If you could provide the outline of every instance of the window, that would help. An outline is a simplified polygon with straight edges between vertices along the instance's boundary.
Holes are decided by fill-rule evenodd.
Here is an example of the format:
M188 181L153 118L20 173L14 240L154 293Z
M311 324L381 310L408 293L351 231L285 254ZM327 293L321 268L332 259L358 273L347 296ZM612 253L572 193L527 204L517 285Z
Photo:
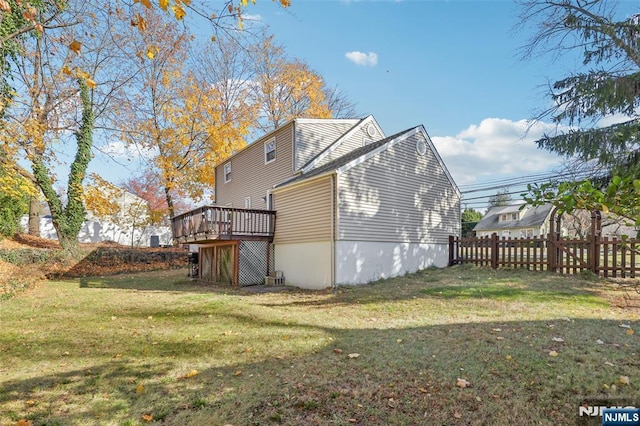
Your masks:
M518 213L511 213L511 220L518 220Z
M225 183L230 182L231 180L231 162L224 164L224 179Z
M248 195L245 199L245 209L251 209L251 197L249 196Z
M276 157L276 143L275 138L272 138L264 143L265 160L265 164L267 164L273 161L275 161Z

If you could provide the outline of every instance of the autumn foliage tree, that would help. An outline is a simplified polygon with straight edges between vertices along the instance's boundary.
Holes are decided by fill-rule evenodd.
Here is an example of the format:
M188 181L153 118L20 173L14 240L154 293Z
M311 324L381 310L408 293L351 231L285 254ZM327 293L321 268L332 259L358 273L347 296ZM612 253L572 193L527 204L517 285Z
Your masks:
M245 120L228 110L233 106L222 102L221 87L215 84L208 84L199 79L186 66L188 57L191 35L184 31L180 31L171 23L166 22L156 13L148 11L144 20L153 24L136 39L139 62L139 77L129 91L129 101L120 105L118 127L124 141L153 154L150 163L158 172L165 196L169 215L175 215L175 199L178 194L183 194L193 199L202 199L207 191L213 184L214 175L210 172L218 163L245 145L243 137L247 132Z

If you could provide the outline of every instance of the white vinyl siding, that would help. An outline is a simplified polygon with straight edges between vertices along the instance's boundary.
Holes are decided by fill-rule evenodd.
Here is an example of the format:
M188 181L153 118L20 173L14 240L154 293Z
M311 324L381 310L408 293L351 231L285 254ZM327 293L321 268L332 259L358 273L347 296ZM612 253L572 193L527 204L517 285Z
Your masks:
M419 243L446 243L449 235L460 235L460 198L458 192L434 153L429 149L426 155L418 155L416 151L416 141L420 138L424 138L423 133L418 133L398 143L350 169L338 175L338 191L339 219L337 236L339 240Z
M233 166L233 181L224 184L223 167L216 167L216 204L223 205L230 203L236 206L244 206L246 197L252 197L252 209L267 209L266 194L274 185L282 182L294 175L292 168L293 155L292 150L292 122L291 124L281 127L267 138L274 138L277 145L277 160L265 165L265 149L264 140L258 140L234 156L232 160Z
M274 190L275 209L277 213L276 231L274 239L275 244L304 242L331 241L332 209L331 192L331 177L320 178L294 187Z

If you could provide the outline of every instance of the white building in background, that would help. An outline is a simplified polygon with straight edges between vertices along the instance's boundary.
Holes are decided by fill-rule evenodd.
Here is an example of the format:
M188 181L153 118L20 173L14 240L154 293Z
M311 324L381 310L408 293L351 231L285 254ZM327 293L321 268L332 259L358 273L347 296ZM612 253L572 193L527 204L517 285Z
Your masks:
M85 243L114 242L122 245L138 247L161 246L172 245L171 227L167 226L147 225L145 223L148 216L147 204L144 200L126 191L122 190L116 201L119 206L119 211L110 218L99 218L89 213L78 235L78 242ZM40 237L57 241L58 237L52 222L51 214L46 214L40 217ZM24 232L28 230L28 216L21 217L21 225Z

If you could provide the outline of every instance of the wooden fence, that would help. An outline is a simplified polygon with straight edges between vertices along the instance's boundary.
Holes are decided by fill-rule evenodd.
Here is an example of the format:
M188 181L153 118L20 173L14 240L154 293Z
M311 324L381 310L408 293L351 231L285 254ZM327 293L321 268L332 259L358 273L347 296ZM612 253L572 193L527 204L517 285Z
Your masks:
M449 237L449 265L464 264L471 264L490 267L496 269L502 267L553 271L565 274L573 274L588 270L600 276L618 278L634 278L640 275L640 240L599 237L592 237L584 239L570 239L551 234L544 238L499 238L496 234L485 237Z

